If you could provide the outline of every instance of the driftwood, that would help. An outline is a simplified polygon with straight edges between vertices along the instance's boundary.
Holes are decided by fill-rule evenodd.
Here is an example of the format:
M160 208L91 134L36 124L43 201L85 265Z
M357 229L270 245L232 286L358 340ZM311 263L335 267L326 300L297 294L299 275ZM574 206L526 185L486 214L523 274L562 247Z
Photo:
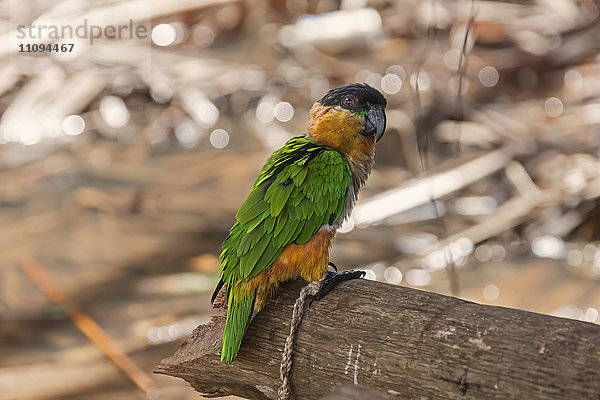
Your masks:
M600 327L593 324L499 307L481 305L442 295L365 280L356 280L341 284L306 313L296 337L291 389L296 399L316 399L324 396L337 387L348 383L409 399L418 398L441 399L456 398L485 399L494 398L533 399L598 398L600 394ZM156 372L183 378L198 391L213 396L232 394L253 399L274 399L278 388L281 351L288 333L293 304L302 286L301 281L283 285L278 294L252 322L246 334L238 358L229 366L221 365L219 358L224 315L215 316L209 324L199 326L172 357L162 361Z

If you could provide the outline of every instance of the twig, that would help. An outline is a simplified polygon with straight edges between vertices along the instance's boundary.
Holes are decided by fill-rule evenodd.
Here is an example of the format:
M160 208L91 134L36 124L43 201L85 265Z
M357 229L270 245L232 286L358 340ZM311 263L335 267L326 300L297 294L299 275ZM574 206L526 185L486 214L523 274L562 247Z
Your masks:
M464 37L458 63L458 78L456 102L456 118L455 125L458 129L456 147L457 145L457 154L460 154L461 136L461 126L459 122L464 120L465 115L464 111L463 96L463 79L466 79L467 59L467 51L468 41L470 33L473 28L475 20L475 1L471 0L471 5L470 16L466 26Z
M41 265L36 261L32 259L25 259L20 263L20 267L47 296L50 300L62 307L78 329L89 339L103 351L106 355L144 394L148 395L156 385L152 378L139 367L99 325L88 315L79 309L79 308L52 280Z
M429 136L429 130L425 125L420 95L419 80L419 76L422 66L432 49L431 45L432 39L435 35L433 25L430 22L427 32L427 44L417 62L414 69L417 72L412 72L410 76L415 76L413 106L413 110L415 118L415 130L417 146L420 161L421 171L425 177L429 176L428 166ZM430 204L435 216L435 222L442 234L437 236L438 242L443 243L445 239L440 239L440 236L447 237L447 229L444 221L441 216L432 191L428 194ZM458 296L460 291L458 277L453 263L451 259L451 255L445 252L445 256L451 267L447 270L451 293ZM435 2L431 1L433 18L435 21ZM449 246L443 246L444 249Z

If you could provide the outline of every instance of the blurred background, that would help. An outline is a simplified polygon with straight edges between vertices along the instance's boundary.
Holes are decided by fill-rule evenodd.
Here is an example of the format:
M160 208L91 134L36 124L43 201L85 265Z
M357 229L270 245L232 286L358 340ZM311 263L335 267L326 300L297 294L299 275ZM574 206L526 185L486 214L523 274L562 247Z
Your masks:
M388 100L388 129L378 148L376 166L355 211L334 244L330 259L343 269L366 269L367 278L456 296L481 303L506 306L597 323L600 306L600 159L600 30L598 1L544 0L518 2L383 0L173 0L168 2L67 0L63 1L4 1L0 11L0 399L194 399L200 397L181 380L150 374L154 366L173 353L179 342L214 313L208 301L218 277L220 245L266 157L293 135L304 133L309 109L328 89L354 82L366 82L382 91ZM79 24L86 19L102 27L130 22L148 29L147 39L102 37L95 41L45 36L14 41L17 25ZM18 44L75 44L72 52L19 53ZM133 360L121 371L102 353L103 344L117 359L127 353ZM86 330L98 346L81 333Z

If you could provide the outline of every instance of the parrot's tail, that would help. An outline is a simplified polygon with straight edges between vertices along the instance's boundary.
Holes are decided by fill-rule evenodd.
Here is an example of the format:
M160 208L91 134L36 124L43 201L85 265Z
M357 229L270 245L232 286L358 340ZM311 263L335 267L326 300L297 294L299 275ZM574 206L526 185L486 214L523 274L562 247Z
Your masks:
M238 353L244 335L252 315L256 294L255 293L243 299L240 303L235 297L237 296L230 295L228 301L228 308L226 322L223 337L221 356L221 361L227 364L231 363Z

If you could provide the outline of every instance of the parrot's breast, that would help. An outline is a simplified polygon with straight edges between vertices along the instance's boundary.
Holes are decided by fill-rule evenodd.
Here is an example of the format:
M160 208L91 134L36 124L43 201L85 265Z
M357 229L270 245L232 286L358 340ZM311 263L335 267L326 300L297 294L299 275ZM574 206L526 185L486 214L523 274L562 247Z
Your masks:
M272 296L281 283L295 278L299 276L310 282L318 280L322 278L328 265L329 259L329 249L335 236L335 229L320 229L306 243L299 245L293 243L288 245L273 263L269 267L246 282L239 282L235 287L235 291L240 293L251 293L256 292L256 297L254 309L254 313L259 312L264 306L268 298Z
M321 279L327 267L329 260L329 249L335 236L335 230L329 230L321 229L311 237L307 243L301 245L293 244L289 244L270 267L272 275L290 277L287 279L292 279L299 275L309 282Z

